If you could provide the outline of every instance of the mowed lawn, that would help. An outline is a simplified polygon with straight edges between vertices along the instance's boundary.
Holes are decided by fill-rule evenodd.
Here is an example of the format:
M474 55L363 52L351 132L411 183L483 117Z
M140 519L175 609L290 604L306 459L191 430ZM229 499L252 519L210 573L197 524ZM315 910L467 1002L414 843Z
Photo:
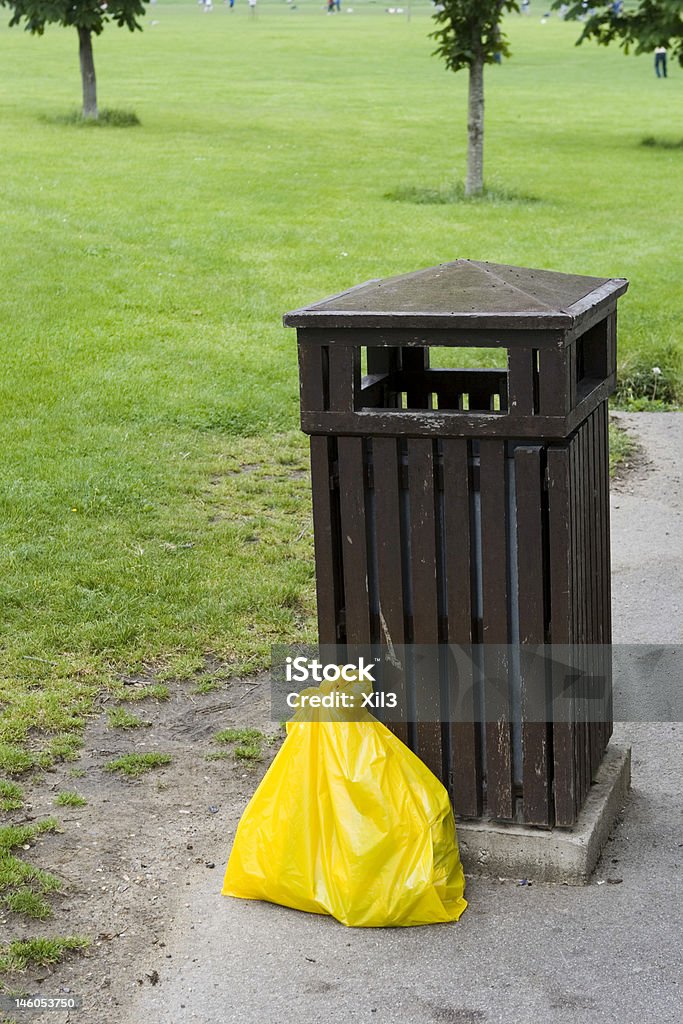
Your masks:
M146 664L161 679L213 668L236 672L266 664L270 642L313 637L314 593L306 443L299 435L295 336L281 327L282 312L372 277L400 273L462 257L631 279L631 290L620 305L621 354L659 366L674 358L680 333L682 150L640 146L644 135L673 142L683 137L683 74L673 67L668 82L656 80L650 61L590 45L574 48L578 26L531 17L509 19L514 59L487 71L487 177L494 198L476 203L410 201L447 197L464 172L466 76L449 74L433 56L428 7L415 5L410 20L365 3L329 18L317 4L259 3L256 19L241 0L233 12L221 4L207 16L194 4L156 3L137 35L111 27L94 43L101 106L136 111L141 127L83 128L58 121L80 102L76 31L51 27L43 38L0 27L1 231L0 599L2 610L0 770L17 773L33 764L41 748L65 752L97 689Z

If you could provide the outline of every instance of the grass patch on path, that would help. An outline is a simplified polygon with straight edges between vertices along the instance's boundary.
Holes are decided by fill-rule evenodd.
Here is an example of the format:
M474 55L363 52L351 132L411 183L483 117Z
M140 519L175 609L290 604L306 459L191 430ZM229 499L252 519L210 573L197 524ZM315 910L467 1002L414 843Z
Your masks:
M110 772L117 772L129 778L138 778L152 770L169 765L172 760L170 755L160 753L150 752L141 754L128 754L108 763L104 769Z
M0 972L9 972L22 971L32 966L47 966L58 963L68 952L85 951L89 945L89 939L79 936L52 938L34 938L26 940L18 940L11 943L6 947L0 949Z

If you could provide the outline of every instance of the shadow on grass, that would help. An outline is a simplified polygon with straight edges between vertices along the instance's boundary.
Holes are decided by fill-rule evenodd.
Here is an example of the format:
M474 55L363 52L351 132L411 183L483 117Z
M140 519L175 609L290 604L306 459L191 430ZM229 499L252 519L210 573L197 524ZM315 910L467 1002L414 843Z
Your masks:
M418 205L448 205L461 203L498 205L509 204L529 205L541 202L539 197L498 186L485 187L483 193L473 196L466 196L463 182L445 183L437 187L414 185L400 186L385 194L385 198L394 201L412 203Z
M655 148L669 150L683 149L683 139L673 140L672 139L658 138L654 136L646 136L641 139L640 145L649 148Z
M45 123L55 125L74 125L80 127L94 128L103 127L132 127L142 124L134 111L107 108L100 110L98 119L84 118L81 111L77 109L65 114L43 115L39 119Z

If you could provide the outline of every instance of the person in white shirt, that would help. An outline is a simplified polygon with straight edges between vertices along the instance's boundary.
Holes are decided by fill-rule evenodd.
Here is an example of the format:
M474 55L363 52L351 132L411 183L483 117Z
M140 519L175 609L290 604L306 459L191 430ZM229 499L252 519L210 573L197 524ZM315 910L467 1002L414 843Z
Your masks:
M667 78L667 50L665 46L660 46L655 49L655 71L658 78L662 77Z

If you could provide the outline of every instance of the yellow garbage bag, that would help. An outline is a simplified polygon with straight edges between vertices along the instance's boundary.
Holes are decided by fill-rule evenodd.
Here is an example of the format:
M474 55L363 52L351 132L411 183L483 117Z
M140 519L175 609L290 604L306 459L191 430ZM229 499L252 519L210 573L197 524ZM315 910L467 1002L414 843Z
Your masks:
M373 716L357 707L351 712L346 709L301 709L287 725L287 738L240 819L221 894L240 898L264 900L308 912L328 914L350 927L407 926L458 920L467 906L452 809L446 790L422 761ZM302 695L348 692L359 705L363 687L360 683L334 683L303 691Z

